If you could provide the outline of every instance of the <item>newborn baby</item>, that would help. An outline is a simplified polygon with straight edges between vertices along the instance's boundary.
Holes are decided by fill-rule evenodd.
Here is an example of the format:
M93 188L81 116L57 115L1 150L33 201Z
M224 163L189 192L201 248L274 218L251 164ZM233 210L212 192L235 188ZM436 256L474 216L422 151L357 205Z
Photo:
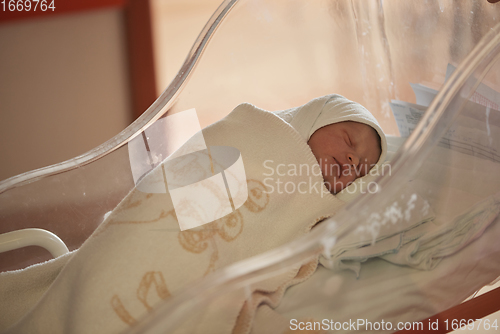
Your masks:
M358 103L351 101L340 95L329 95L315 99L300 107L277 112L275 113L285 120L298 131L307 142L320 166L327 189L333 194L337 194L350 185L357 179L367 175L371 168L384 162L387 145L385 135L377 121L369 111Z
M371 127L362 123L350 121L331 124L316 130L310 138L308 143L320 166L327 189L334 194L339 192L352 183L355 179L366 175L377 162L381 154L380 137L376 131Z

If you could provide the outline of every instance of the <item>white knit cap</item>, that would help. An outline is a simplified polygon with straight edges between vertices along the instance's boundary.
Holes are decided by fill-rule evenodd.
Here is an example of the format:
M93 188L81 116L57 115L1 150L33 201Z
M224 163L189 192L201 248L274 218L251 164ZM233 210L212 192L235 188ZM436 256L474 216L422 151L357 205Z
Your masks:
M324 96L314 99L302 106L277 112L275 113L289 123L295 130L299 132L307 142L315 131L325 126L336 123L347 121L352 121L362 123L370 126L377 131L381 140L381 154L377 163L371 170L378 169L385 160L387 152L387 143L385 134L376 119L368 110L358 103L351 101L340 95L334 94ZM346 196L346 193L353 193L352 188L356 186L350 185L336 195L344 200L352 200L355 196ZM370 173L365 176L357 179L354 183L359 182L373 176Z

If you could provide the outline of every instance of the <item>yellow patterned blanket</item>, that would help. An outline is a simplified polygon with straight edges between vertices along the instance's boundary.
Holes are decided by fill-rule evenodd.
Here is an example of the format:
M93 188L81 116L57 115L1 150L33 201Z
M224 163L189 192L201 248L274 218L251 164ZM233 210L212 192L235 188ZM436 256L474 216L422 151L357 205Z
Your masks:
M203 135L208 146L229 146L239 150L244 165L248 198L238 209L214 221L181 232L170 193L147 193L134 188L68 262L38 304L11 328L9 332L36 333L113 333L125 331L138 322L164 300L213 272L228 265L275 248L303 235L318 221L335 213L344 204L324 189L322 176L314 172L316 161L308 146L297 132L277 116L248 104L241 104L225 118L203 130ZM310 277L318 264L314 262L254 285L244 293L235 293L206 308L196 320L182 325L176 333L249 333L256 308L263 304L277 305L287 286ZM162 172L163 163L141 181L153 183ZM196 208L191 208L187 211L196 214Z

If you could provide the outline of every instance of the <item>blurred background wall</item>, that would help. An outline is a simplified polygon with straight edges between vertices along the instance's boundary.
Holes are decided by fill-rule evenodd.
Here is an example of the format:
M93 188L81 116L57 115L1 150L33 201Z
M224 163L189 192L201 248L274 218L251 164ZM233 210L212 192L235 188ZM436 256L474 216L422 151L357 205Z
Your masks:
M120 9L108 8L101 10L79 12L43 17L25 18L4 22L0 26L0 180L34 169L60 162L81 154L111 138L131 122L129 91L122 15Z
M206 23L217 8L224 1L220 0L151 0L151 6L154 50L156 71L156 86L159 94L165 89L177 73L185 59L191 47Z
M168 85L180 67L198 34L222 0L72 0L72 7L55 0L55 11L41 15L20 15L16 13L1 13L0 20L0 180L35 169L61 162L84 153L116 135L140 115Z

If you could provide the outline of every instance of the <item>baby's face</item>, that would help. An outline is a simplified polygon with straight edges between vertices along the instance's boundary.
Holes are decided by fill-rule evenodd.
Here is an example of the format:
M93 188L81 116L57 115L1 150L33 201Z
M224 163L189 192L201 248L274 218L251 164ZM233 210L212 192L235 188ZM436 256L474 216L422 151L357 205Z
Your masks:
M350 121L346 121L329 125L319 129L313 133L308 142L309 145L321 168L326 187L334 194L339 192L350 184L357 178L366 175L369 171L377 162L381 154L380 142L380 138L376 130L366 124Z

